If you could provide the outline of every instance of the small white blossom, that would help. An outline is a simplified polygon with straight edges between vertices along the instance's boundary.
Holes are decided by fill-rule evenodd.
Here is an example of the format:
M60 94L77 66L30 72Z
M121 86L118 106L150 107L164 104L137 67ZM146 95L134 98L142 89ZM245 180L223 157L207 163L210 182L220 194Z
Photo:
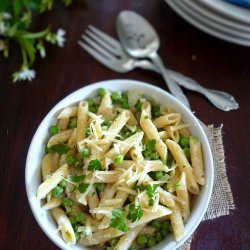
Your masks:
M27 80L31 81L34 77L35 79L36 72L33 70L26 67L21 70L21 71L14 73L14 80L13 80L14 82L22 80Z
M65 30L61 29L58 29L56 35L55 40L56 38L56 42L59 47L63 47L66 39L64 38L66 37L64 37L66 33Z
M0 22L0 35L6 35L7 27L4 22Z
M42 46L43 47L39 48L40 56L43 58L47 57L46 56L46 52L44 47Z
M12 18L12 15L10 13L6 12L3 13L3 18L7 20Z

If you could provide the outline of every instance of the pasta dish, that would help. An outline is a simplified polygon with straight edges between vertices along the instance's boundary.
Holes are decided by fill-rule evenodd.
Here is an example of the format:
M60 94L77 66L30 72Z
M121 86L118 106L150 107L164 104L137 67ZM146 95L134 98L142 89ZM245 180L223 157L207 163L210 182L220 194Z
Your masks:
M115 92L100 88L95 98L84 99L76 105L64 108L57 116L57 123L49 128L50 137L45 147L46 151L41 163L42 177L43 181L37 191L37 198L44 201L43 208L50 211L66 244L76 244L103 249L115 250L150 248L162 240L169 234L173 234L176 241L180 241L184 233L184 226L190 215L190 204L193 195L198 195L200 191L200 186L205 184L202 150L200 140L187 129L193 124L187 124L183 122L181 114L146 97L138 91L130 91L125 93Z

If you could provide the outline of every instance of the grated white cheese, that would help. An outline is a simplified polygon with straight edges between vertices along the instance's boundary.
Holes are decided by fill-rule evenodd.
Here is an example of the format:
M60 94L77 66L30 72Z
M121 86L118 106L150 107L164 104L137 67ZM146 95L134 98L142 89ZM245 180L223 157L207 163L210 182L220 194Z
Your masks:
M101 115L99 115L99 116L91 112L88 112L88 116L89 116L100 123L100 124L104 122L104 120L103 120Z

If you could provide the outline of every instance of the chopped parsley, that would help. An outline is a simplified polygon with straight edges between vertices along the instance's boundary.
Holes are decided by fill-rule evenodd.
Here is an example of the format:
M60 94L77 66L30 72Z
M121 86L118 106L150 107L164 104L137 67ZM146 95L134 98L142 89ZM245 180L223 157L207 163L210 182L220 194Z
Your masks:
M92 171L97 170L101 170L102 168L101 169L101 164L99 160L97 159L93 160L92 159L89 163L88 168L88 170Z
M49 151L52 152L56 152L60 155L65 154L67 154L71 148L71 146L70 148L67 144L60 142L59 141L57 145L54 145L48 148Z
M125 217L124 217L122 209L116 208L114 210L113 208L112 214L113 218L111 219L111 223L110 225L111 227L119 229L121 231L126 233L128 230L128 226L127 226Z
M143 215L143 214L142 210L140 206L136 207L135 208L135 204L130 204L129 207L129 211L127 217L127 218L133 222L138 221L136 220L140 220Z
M80 183L82 184L79 184L77 188L80 193L85 193L89 185L90 184L84 183Z
M84 181L84 180L86 176L87 175L81 175L77 176L71 176L69 177L70 181L75 182L80 182Z
M157 184L151 185L149 184L145 186L147 197L148 195L149 201L149 206L152 206L154 202L154 198L156 189L159 187L159 184Z

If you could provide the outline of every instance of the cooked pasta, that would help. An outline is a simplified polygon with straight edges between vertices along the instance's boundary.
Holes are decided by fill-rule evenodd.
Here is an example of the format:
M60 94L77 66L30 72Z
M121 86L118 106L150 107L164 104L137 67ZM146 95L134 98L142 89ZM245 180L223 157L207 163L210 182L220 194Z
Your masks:
M43 180L37 191L37 197L44 200L43 209L50 210L66 243L71 244L79 243L84 246L91 246L102 249L124 249L152 247L164 238L167 234L173 233L177 242L182 239L185 229L185 224L192 212L190 205L193 195L198 195L200 186L205 184L202 150L202 146L197 138L192 135L188 129L192 124L185 124L181 115L170 108L162 105L153 105L140 93L136 94L132 91L128 93L113 92L99 88L97 97L83 100L74 106L63 109L57 117L57 124L51 126L49 130L51 136L46 145L46 153L41 161L41 169Z

